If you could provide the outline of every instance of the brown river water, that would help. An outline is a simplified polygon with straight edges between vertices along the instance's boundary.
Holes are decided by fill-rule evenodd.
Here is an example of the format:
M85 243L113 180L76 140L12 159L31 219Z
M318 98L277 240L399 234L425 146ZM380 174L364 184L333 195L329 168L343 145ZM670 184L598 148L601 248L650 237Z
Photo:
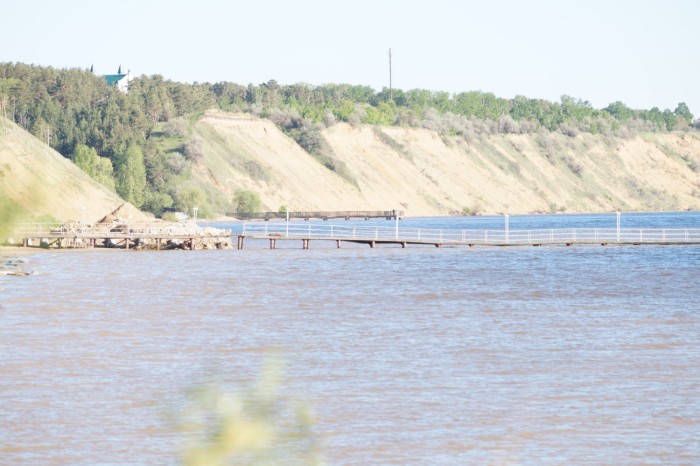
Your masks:
M314 247L303 251L299 243L271 251L263 244L249 243L243 251L49 251L29 256L24 268L35 273L26 277L0 277L0 465L178 464L182 439L172 423L184 404L188 388L212 377L233 388L253 384L271 350L284 359L284 390L312 407L316 421L312 428L328 465L582 464L700 464L700 246L481 248Z

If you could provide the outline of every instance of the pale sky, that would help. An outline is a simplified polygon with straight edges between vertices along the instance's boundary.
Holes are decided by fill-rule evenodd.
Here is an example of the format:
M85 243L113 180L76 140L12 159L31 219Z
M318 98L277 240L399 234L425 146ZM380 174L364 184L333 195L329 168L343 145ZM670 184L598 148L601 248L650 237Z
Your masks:
M479 90L509 99L517 95L557 101L563 94L589 101L597 109L619 100L633 108L675 109L679 102L686 102L696 118L700 118L700 0L513 0L491 1L447 0L416 1L348 0L227 1L221 0L119 0L111 2L91 0L3 0L0 10L0 61L66 68L94 66L96 74L115 74L120 64L137 76L160 74L167 79L183 82L228 82L261 84L275 78L280 84L308 83L312 84L341 83L372 86L376 91L389 86L388 48L392 49L393 87L405 90L418 88L452 93Z

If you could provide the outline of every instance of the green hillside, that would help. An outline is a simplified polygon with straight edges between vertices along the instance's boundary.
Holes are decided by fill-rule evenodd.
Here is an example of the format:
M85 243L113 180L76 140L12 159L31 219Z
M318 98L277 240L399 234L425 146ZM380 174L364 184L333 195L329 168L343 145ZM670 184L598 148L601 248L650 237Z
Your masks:
M12 123L0 117L0 223L4 225L16 222L39 221L85 221L93 223L122 205L124 201L113 191L98 183L72 163L41 141ZM146 219L145 215L128 204L124 210L133 220Z
M309 156L325 170L324 175L337 180L342 189L363 190L364 178L329 137L340 124L356 129L371 128L381 146L386 146L410 159L411 145L398 143L390 134L395 129L433 132L447 146L467 145L472 152L489 153L513 174L527 170L528 159L492 148L487 141L504 137L515 139L522 135L537 143L537 151L552 160L562 162L567 171L581 171L587 162L579 158L587 149L563 149L551 141L563 140L565 146L576 141L602 141L609 146L634 141L643 135L695 134L700 124L682 101L673 109L632 109L618 101L598 110L583 99L563 96L558 103L518 96L508 100L480 90L453 94L429 90L373 89L367 86L342 84L315 86L299 83L285 86L273 80L257 85L242 85L228 82L184 84L167 80L160 76L142 76L133 80L126 95L85 69L59 69L15 63L0 63L0 113L82 168L86 173L140 208L160 215L166 208L187 211L197 204L202 215L214 215L235 208L235 193L254 193L272 181L274 160L262 162L252 149L241 146L240 138L216 132L198 122L206 110L217 109L271 122L296 148L292 151L304 164ZM443 180L433 177L428 184L440 184ZM695 153L683 155L693 164ZM238 175L223 177L232 170ZM444 206L461 202L455 199Z

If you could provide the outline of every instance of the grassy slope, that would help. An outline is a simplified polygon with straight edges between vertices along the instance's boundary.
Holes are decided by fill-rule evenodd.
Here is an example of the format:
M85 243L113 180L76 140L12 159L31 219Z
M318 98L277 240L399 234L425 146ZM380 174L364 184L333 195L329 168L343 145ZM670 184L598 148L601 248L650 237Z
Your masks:
M30 220L44 216L52 217L60 221L82 221L82 208L85 207L85 219L90 223L96 221L115 209L124 202L119 196L93 180L71 162L28 133L9 121L2 119L0 123L0 196L5 197L6 203L18 207L23 213L22 218L13 218L13 221ZM131 215L134 220L145 218L138 210L130 206Z

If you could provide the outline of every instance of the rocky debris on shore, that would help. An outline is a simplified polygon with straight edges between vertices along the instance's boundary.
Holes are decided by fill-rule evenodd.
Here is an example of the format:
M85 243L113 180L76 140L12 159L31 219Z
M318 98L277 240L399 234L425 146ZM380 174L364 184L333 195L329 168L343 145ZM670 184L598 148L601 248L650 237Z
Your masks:
M143 249L188 249L233 249L231 230L200 226L192 222L167 222L159 220L132 222L128 210L122 205L93 224L87 224L82 222L70 221L51 228L43 237L40 232L28 239L26 245L47 248L88 248L93 247Z
M12 259L6 259L4 263L0 264L0 276L25 276L30 275L33 273L24 271L22 267L22 264L26 263L26 260L17 258Z
M168 222L158 221L147 223L130 224L124 217L125 211L122 205L101 219L92 227L96 234L114 235L114 238L105 238L104 247L115 248L126 248L125 238L119 238L119 234L137 235L135 239L129 241L129 249L193 249L191 240L195 239L194 249L232 249L231 231L210 227L202 227L193 223Z
M216 249L232 249L231 231L210 227L202 227L192 223L154 223L146 225L142 224L133 227L125 224L116 224L111 226L109 233L115 235L115 238L106 238L104 247L114 247L125 248L124 239L119 237L119 233L127 233L135 237L129 244L129 248L150 250L159 249L167 250L172 249L197 249L201 250ZM194 248L191 246L194 239Z
M202 227L192 223L158 222L131 224L118 221L89 225L71 222L66 223L51 231L51 235L57 235L40 239L38 246L45 248L89 248L94 246L109 248L127 248L126 241L129 249L143 250L196 249L232 249L231 230L208 227ZM194 249L191 245L194 240Z

